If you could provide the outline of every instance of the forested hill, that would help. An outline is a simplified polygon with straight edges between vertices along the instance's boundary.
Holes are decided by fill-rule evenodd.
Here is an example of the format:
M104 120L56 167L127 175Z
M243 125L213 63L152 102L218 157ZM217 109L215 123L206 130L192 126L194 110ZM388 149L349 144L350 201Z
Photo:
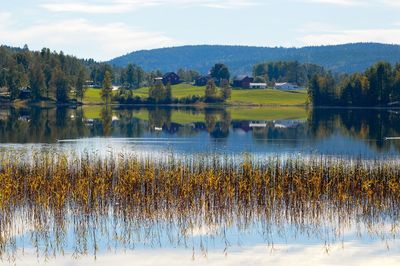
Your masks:
M240 46L223 46L211 45L187 46L138 51L114 59L108 62L117 66L125 66L129 63L133 63L141 66L144 70L149 71L158 69L163 72L174 71L180 68L194 69L203 73L207 73L213 64L220 62L225 63L233 74L251 74L253 64L268 61L298 61L302 63L311 63L323 66L335 72L348 73L363 71L368 67L379 61L386 61L392 63L400 62L400 45L394 45L371 43L357 43L331 46L321 46L298 48L271 48Z

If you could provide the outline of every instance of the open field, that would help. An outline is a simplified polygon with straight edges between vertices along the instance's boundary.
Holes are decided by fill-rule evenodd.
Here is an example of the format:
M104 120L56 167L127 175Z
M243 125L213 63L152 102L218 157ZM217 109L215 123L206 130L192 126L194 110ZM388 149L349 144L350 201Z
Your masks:
M101 94L101 89L89 88L88 87L85 91L83 101L84 104L97 104L102 103Z
M204 96L205 86L201 87L193 86L189 84L182 83L177 85L172 86L172 94L174 98L182 98L194 95L203 96ZM148 96L148 92L149 88L147 87L143 87L145 88L141 88L134 91L134 95L136 95L144 98Z
M232 92L232 97L227 103L231 105L282 105L286 106L305 105L307 97L307 91L298 91L294 92L290 91L282 91L271 89L264 90L256 89L234 89ZM193 96L193 95L204 96L205 87L198 87L187 84L180 84L172 86L172 93L174 98L181 98ZM90 88L85 91L84 104L97 104L102 103L100 95L101 90ZM135 90L134 91L134 95L143 98L147 98L149 88L145 87Z
M305 105L307 97L307 91L298 91L294 92L290 91L281 91L273 89L259 90L261 89L250 89L242 90L232 90L232 96L228 103L234 105L284 105L288 106L299 105Z

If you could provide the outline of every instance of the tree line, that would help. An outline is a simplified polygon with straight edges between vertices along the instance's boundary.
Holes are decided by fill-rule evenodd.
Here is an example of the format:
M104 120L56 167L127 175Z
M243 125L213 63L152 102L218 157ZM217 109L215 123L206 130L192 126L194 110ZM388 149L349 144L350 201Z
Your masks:
M70 95L71 88L74 88L74 97L79 98L83 98L83 88L87 72L87 67L91 65L95 61L84 60L80 60L74 57L66 55L62 52L52 52L48 49L44 48L39 52L30 51L26 45L23 49L13 49L2 46L0 49L0 88L7 88L10 101L21 98L21 88L29 88L30 92L30 97L32 101L38 101L52 98L59 102L66 102Z
M316 106L378 106L385 106L399 104L400 98L400 64L392 65L386 62L379 62L370 67L364 73L357 73L350 75L342 75L338 77L334 77L331 73L319 74L315 75L310 82L309 87L309 98L311 103Z
M152 82L155 75L162 75L157 71L146 73L138 66L131 64L124 68L115 67L105 63L100 63L96 62L92 59L87 60L79 59L73 56L66 55L62 52L51 51L47 48L44 48L40 51L31 51L25 44L24 48L17 48L4 46L0 46L0 101L5 99L12 101L19 99L26 99L34 102L50 100L62 103L70 102L72 100L82 101L84 96L85 88L90 81L90 86L107 88L102 93L103 98L108 98L107 91L115 84L131 89L135 89ZM24 91L29 93L23 94Z
M254 65L253 70L253 76L256 82L265 82L271 84L277 82L287 82L299 85L300 86L307 86L310 81L314 75L326 73L325 69L320 66L312 64L302 64L296 61L288 61L286 62L280 61L276 62L267 62Z

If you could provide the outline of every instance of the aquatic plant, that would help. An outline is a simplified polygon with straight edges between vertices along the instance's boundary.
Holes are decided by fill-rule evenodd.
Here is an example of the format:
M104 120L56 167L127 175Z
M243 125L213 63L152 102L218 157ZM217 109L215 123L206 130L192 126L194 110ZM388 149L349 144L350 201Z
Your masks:
M66 243L67 229L73 227L76 256L87 254L89 249L96 255L96 232L103 232L124 247L131 247L138 239L157 240L157 230L169 228L168 232L176 232L178 236L169 236L170 240L185 243L193 230L198 227L217 228L226 228L234 225L243 231L256 222L260 223L267 235L271 227L290 224L299 230L312 234L324 234L320 229L329 224L333 229L329 239L339 238L343 229L358 223L372 231L383 224L390 223L395 237L399 218L400 188L400 162L395 160L389 161L378 161L346 160L338 158L287 158L271 157L264 160L254 159L245 155L240 159L217 155L201 155L178 159L174 155L160 159L123 154L100 157L87 154L80 157L72 155L47 153L25 154L15 154L3 152L0 157L0 257L13 261L17 250L16 236L28 233L33 246L38 249L38 254L61 254ZM17 223L23 224L23 229L18 229Z

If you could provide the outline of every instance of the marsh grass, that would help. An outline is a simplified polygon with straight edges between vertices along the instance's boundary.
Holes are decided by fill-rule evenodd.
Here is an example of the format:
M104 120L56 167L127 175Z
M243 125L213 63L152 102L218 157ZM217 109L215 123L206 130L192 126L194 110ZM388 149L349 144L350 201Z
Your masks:
M197 156L181 158L170 156L160 159L130 155L110 155L102 158L88 155L78 156L65 154L37 153L28 156L3 152L0 157L0 258L14 262L18 248L16 238L30 232L30 241L40 254L51 257L64 252L67 240L68 228L72 228L74 238L74 256L78 257L92 252L96 256L99 233L127 248L134 247L135 242L142 240L158 242L160 231L166 231L171 242L177 242L186 245L195 227L219 228L218 235L225 237L225 228L235 226L244 231L256 223L262 224L263 235L270 236L272 227L292 225L300 232L319 235L323 238L334 239L340 237L345 229L355 224L361 225L373 234L379 235L379 229L390 223L392 236L396 236L398 231L400 194L400 161L372 161L314 158L305 159L272 157L265 160L255 159L245 155L240 160L219 156ZM332 228L328 236L325 230L327 226Z

